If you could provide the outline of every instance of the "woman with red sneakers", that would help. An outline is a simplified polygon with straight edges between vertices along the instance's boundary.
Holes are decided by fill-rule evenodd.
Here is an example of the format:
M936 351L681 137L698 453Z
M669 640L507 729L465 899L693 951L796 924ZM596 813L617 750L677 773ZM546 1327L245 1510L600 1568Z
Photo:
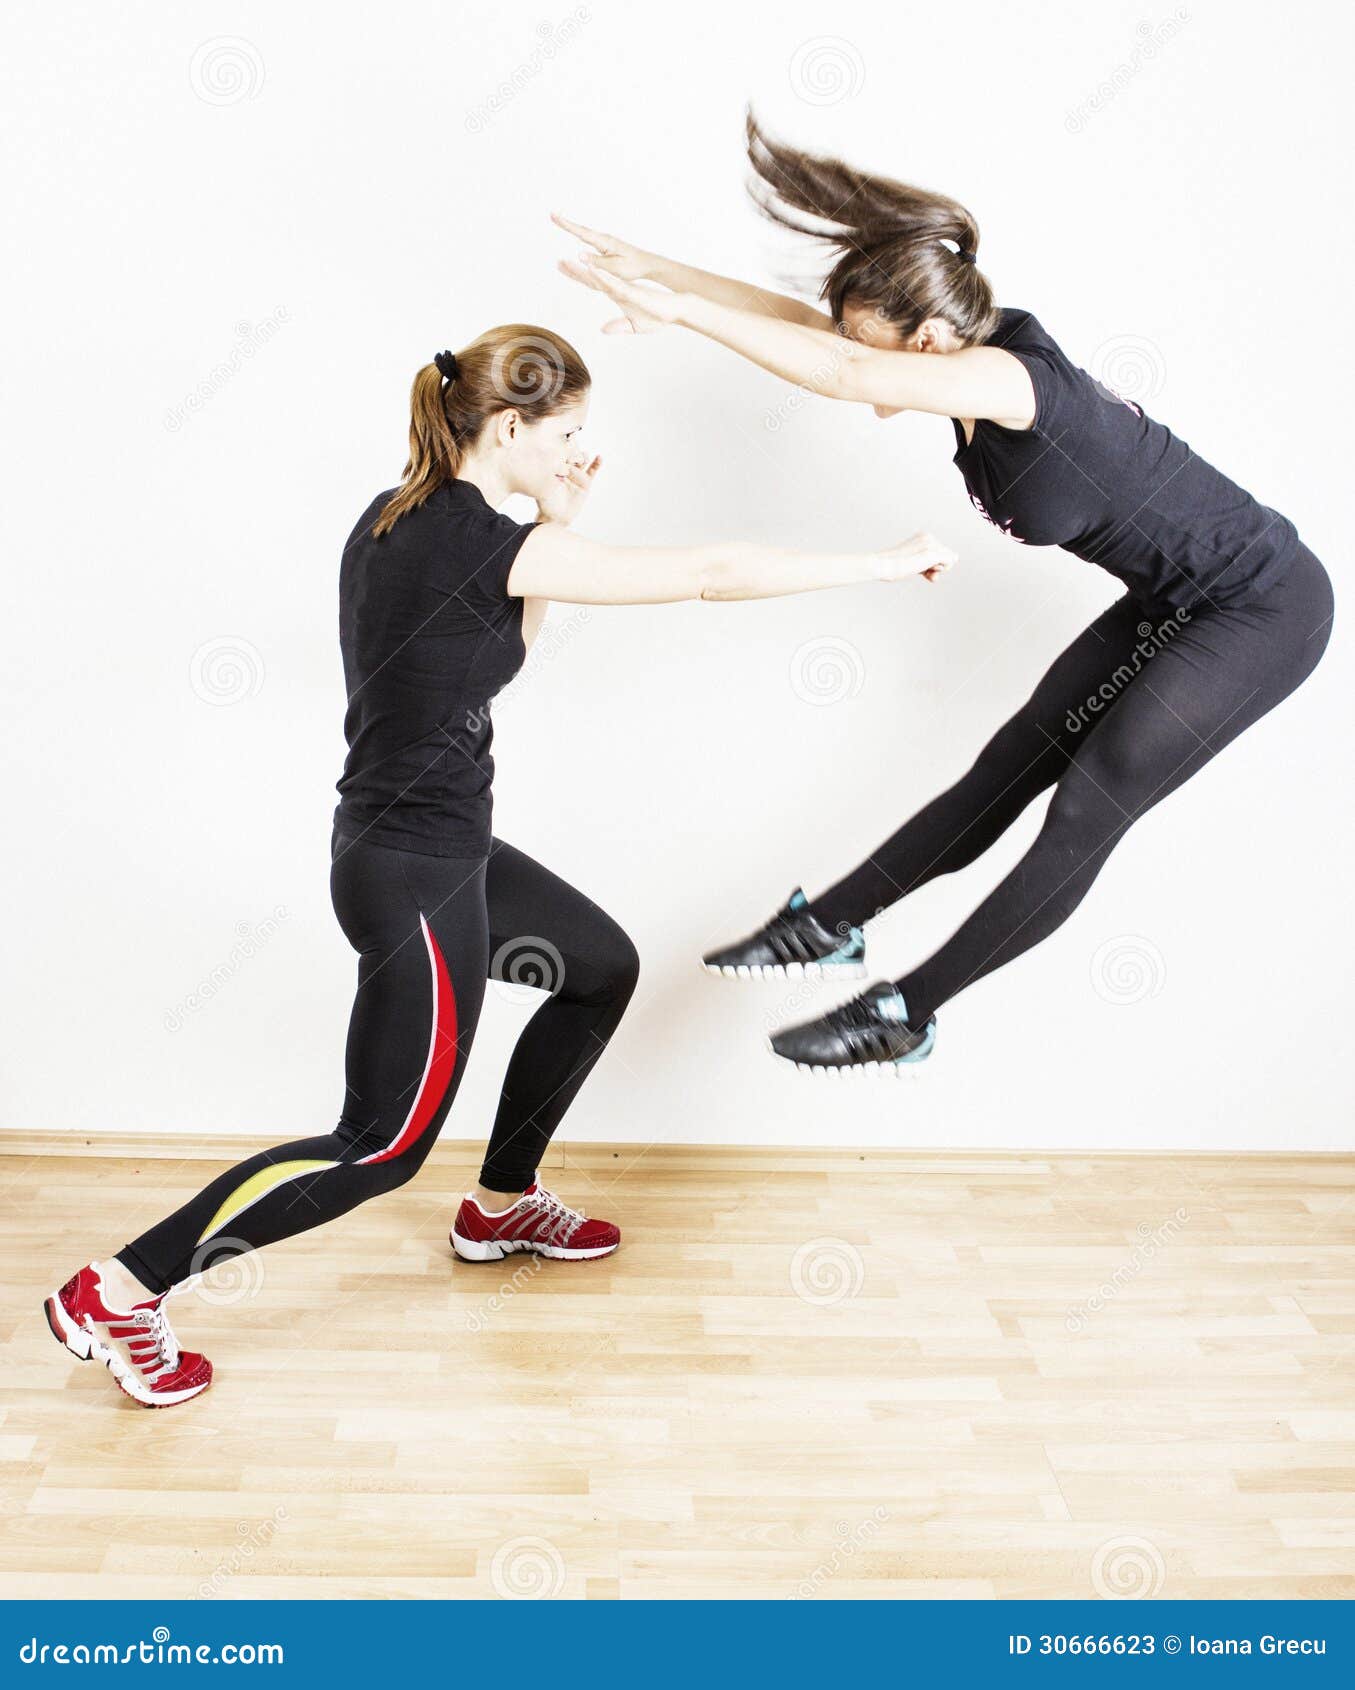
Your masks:
M492 831L490 700L521 667L548 600L610 605L761 598L854 583L936 576L954 557L925 534L877 554L808 554L744 543L663 549L596 545L569 529L601 464L580 451L591 379L576 351L558 336L528 325L505 325L421 368L413 382L409 461L401 485L370 503L345 546L340 573L340 634L348 696L345 730L349 748L331 842L331 894L338 919L360 962L347 1044L345 1105L336 1129L249 1157L112 1257L83 1267L44 1306L53 1333L76 1356L103 1360L123 1390L148 1407L186 1402L211 1384L211 1363L179 1348L163 1312L166 1294L220 1261L303 1232L411 1179L427 1157L449 1109L470 1050L488 977L541 983L550 993L523 1031L510 1061L478 1185L462 1202L450 1238L461 1258L485 1261L523 1250L572 1261L607 1256L619 1246L619 1229L574 1210L539 1184L535 1172L559 1122L617 1027L636 985L639 958L623 929L583 894ZM538 521L519 525L497 509L514 492L536 500Z

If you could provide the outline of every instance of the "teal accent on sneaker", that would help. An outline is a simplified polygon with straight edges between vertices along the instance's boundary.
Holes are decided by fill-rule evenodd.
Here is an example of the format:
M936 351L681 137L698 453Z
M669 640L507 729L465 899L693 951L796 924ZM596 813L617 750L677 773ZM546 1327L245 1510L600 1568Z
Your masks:
M848 931L848 937L841 946L821 959L819 964L820 968L855 965L864 963L865 943L863 930L851 926Z
M897 991L887 995L881 994L872 998L872 1003L877 1014L883 1019L907 1024L908 1016L906 1002L902 993Z
M934 1016L926 1025L923 1041L909 1053L896 1061L896 1067L925 1060L932 1053L936 1038L936 1021Z

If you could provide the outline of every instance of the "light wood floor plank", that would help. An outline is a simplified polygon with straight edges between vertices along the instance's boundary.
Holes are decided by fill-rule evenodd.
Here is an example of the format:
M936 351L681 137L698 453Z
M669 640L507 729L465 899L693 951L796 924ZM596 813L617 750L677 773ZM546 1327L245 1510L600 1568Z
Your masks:
M1355 1597L1355 1157L1016 1154L556 1145L548 1174L564 1195L624 1226L623 1251L600 1264L454 1263L445 1232L474 1167L468 1147L442 1144L416 1182L321 1229L259 1254L169 1305L181 1337L217 1363L217 1384L188 1408L148 1415L56 1348L39 1313L42 1297L92 1254L107 1254L256 1142L92 1140L34 1133L0 1141L0 1209L5 1295L0 1312L0 1596L463 1598L516 1593L593 1598L736 1596L804 1599L1097 1596L1116 1577L1166 1597Z

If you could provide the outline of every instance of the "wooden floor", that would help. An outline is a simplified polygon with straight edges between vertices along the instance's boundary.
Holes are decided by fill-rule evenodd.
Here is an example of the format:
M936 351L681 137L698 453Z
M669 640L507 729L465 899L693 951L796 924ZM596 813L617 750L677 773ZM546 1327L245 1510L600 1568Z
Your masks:
M0 1596L142 1597L546 1596L979 1597L1345 1597L1355 1589L1355 1159L988 1156L592 1149L561 1152L548 1177L564 1196L623 1225L623 1250L602 1264L454 1263L445 1234L471 1168L465 1150L441 1146L415 1183L321 1230L254 1256L170 1304L181 1339L215 1359L217 1384L188 1407L150 1414L121 1397L102 1368L69 1359L47 1335L39 1300L90 1255L109 1253L218 1169L124 1145L53 1154L50 1142L8 1140L0 1171L3 1250Z

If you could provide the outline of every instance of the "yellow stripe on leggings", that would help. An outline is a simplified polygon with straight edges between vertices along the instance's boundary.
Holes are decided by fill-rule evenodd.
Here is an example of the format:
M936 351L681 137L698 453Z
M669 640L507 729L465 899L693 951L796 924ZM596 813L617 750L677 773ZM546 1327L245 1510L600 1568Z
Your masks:
M275 1164L260 1170L244 1181L223 1203L198 1241L200 1245L242 1210L288 1181L307 1172L334 1167L338 1163L322 1160L299 1160Z

